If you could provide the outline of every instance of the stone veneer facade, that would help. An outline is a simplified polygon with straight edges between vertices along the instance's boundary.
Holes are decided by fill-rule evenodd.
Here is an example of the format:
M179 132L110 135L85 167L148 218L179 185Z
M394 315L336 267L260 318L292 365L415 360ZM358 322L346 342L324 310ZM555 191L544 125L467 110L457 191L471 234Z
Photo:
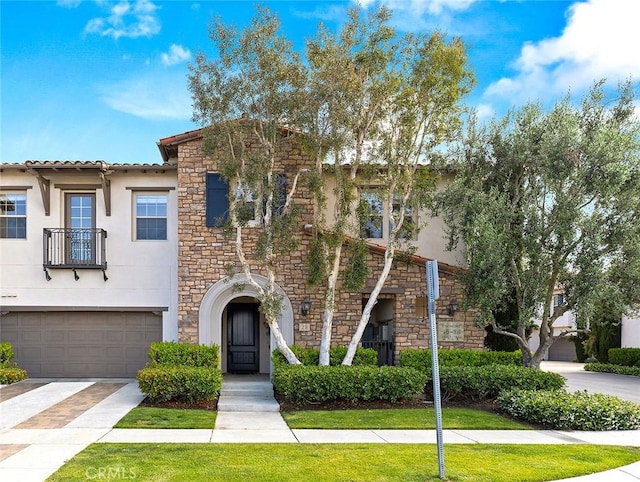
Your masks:
M179 143L177 164L178 192L178 341L199 343L198 310L205 294L211 286L226 276L225 267L232 263L240 273L232 239L225 237L222 228L205 227L205 180L207 172L217 172L216 161L203 155L201 137ZM306 254L311 240L302 227L313 220L314 201L311 193L299 184L295 202L301 209L300 231L297 236L300 244L299 250L279 259L277 283L284 289L294 308L293 330L295 343L304 346L319 346L322 320L323 288L307 286ZM414 262L398 262L391 272L380 298L392 300L394 315L393 337L396 361L400 351L409 348L427 348L430 343L427 317L417 309L418 299L423 298L426 285L425 265ZM455 278L455 270L440 266L440 297L437 310L439 324L451 322L457 325L458 338L463 331L463 341L440 341L441 347L483 348L484 330L474 326L472 313L460 311L451 316L446 312L450 299L462 300L462 288ZM334 346L348 344L361 313L363 299L370 292L377 274L381 268L383 254L371 251L368 262L374 277L363 292L351 293L338 290L332 342ZM290 138L284 141L277 159L279 170L287 172L289 181L301 167L313 168L313 163ZM309 315L303 318L296 309L304 299L313 301ZM245 228L246 239L245 250L250 254L256 228ZM251 267L257 274L263 274L258 264Z

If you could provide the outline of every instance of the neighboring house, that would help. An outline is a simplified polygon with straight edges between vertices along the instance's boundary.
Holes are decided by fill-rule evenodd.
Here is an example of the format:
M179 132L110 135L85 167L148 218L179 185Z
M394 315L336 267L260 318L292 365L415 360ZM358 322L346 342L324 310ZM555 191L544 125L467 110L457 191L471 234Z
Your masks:
M30 377L133 377L146 362L150 342L176 338L177 296L177 183L175 165L108 165L103 162L28 161L23 164L0 164L0 340L12 342L16 355L15 362L28 371Z
M556 340L550 348L544 360L555 361L576 361L577 358L575 345L570 335ZM640 318L623 316L620 325L620 335L621 347L640 347ZM575 331L577 328L575 314L571 311L567 311L553 323L554 335L567 331ZM535 351L539 345L538 331L534 329L529 339L529 346L531 351ZM564 304L564 295L561 290L557 290L554 294L553 301L553 308Z
M552 361L575 361L577 358L575 345L570 337L564 337L555 341L549 349L547 354L544 359ZM553 326L554 334L556 335L563 332L577 329L575 318L575 314L571 311L567 311L554 322ZM552 310L564 304L564 294L559 289L554 293L552 305ZM529 345L532 352L536 351L539 345L539 334L538 330L533 330L529 340Z
M640 318L636 313L635 317L625 316L622 318L621 329L621 347L631 347L640 348Z

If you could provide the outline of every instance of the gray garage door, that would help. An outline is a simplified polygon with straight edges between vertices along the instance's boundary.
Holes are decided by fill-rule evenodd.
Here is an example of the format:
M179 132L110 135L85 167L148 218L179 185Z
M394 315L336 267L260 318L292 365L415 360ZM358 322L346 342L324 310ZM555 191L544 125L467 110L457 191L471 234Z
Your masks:
M135 377L138 370L146 364L148 350L151 343L162 339L162 319L160 315L148 312L11 312L0 318L0 340L11 342L16 356L14 361L21 367L27 370L29 377Z
M566 339L559 339L553 343L553 345L549 348L548 357L549 361L574 361L577 359L574 342Z

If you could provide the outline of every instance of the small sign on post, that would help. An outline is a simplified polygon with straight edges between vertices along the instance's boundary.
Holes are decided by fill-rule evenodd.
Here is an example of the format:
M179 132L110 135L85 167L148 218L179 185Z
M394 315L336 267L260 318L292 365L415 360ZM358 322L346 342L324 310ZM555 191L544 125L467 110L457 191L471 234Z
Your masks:
M436 325L435 300L439 299L439 288L438 267L437 260L426 262L427 285L428 297L428 309L430 325L430 333L432 356L432 369L433 385L434 405L436 417L436 429L439 471L439 478L444 479L445 475L443 441L442 416L440 386L439 366L438 355L438 349Z

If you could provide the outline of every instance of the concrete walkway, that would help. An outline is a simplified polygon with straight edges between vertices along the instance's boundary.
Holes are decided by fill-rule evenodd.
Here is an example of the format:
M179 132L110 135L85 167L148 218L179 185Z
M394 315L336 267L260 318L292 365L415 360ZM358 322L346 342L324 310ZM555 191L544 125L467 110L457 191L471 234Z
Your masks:
M269 379L257 377L240 379L226 376L219 402L220 408L214 429L193 430L113 429L113 425L132 408L138 405L143 398L135 382L124 383L118 388L112 382L92 381L36 383L28 381L0 388L0 481L31 482L44 480L91 443L417 443L434 444L437 438L434 430L290 430L280 414ZM446 430L443 435L445 444L479 443L496 444L596 444L640 446L640 431L612 432L568 432L537 430L527 431ZM586 482L640 481L640 462L604 473L573 479ZM77 406L85 406L90 397L94 405L79 414ZM104 399L95 402L96 393L103 393Z

